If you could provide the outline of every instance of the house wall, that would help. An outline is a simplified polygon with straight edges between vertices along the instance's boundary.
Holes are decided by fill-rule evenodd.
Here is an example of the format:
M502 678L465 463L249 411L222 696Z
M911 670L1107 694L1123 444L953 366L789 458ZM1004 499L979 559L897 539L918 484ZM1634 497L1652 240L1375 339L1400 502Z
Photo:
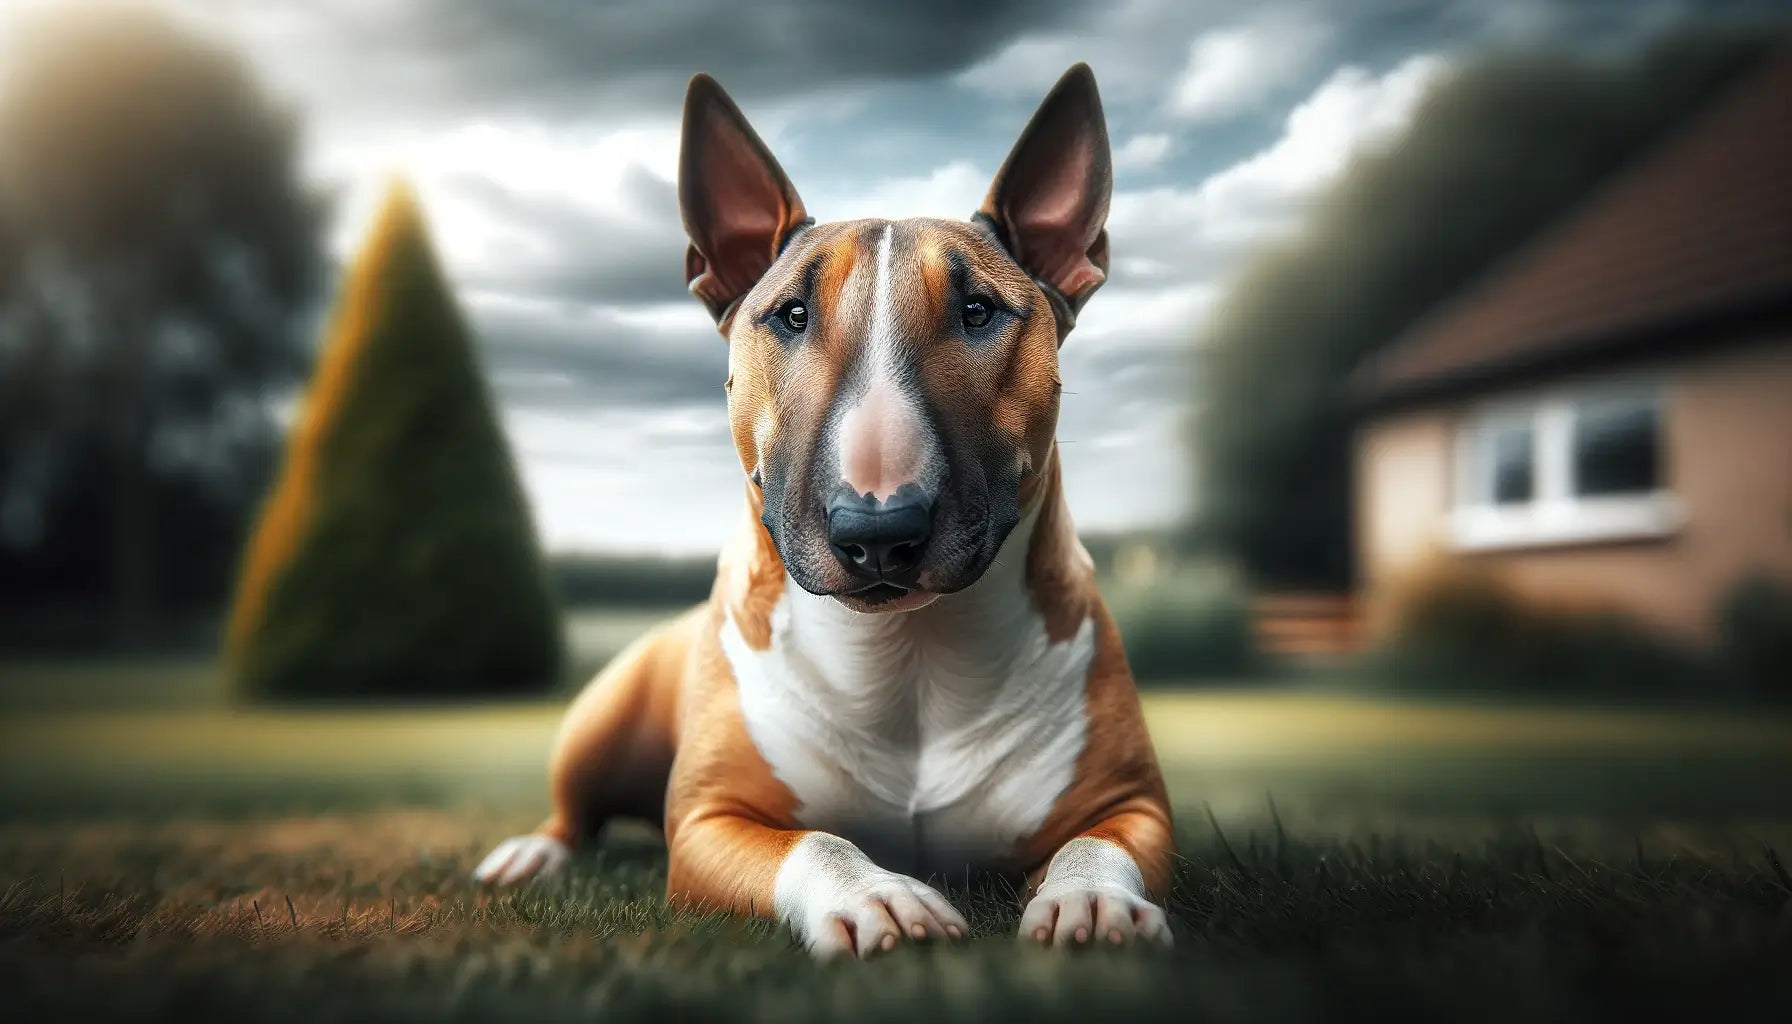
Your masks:
M1455 437L1461 406L1420 409L1376 420L1359 431L1356 444L1358 554L1370 630L1386 630L1391 600L1402 579L1439 557L1489 567L1525 593L1548 599L1622 608L1684 639L1702 643L1715 637L1715 607L1732 584L1752 570L1764 569L1792 581L1792 336L1654 368L1665 383L1665 453L1669 486L1681 505L1683 525L1663 539L1458 553L1452 550L1448 529L1454 478Z
M1359 430L1356 441L1355 491L1358 571L1366 633L1372 638L1386 632L1393 595L1403 579L1431 563L1434 558L1448 555L1447 518L1453 491L1453 434L1458 416L1453 409L1423 409L1376 421Z

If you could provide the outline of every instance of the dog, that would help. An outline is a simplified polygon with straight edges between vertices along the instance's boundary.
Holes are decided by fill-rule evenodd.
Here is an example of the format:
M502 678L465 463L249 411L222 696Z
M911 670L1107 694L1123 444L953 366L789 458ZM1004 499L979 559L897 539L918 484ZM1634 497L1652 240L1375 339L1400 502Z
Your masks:
M971 220L909 219L815 223L779 164L724 90L706 74L691 79L684 106L678 193L689 242L684 275L728 342L727 410L743 473L746 515L722 553L709 602L644 636L608 665L569 706L550 763L552 815L532 834L504 840L474 871L479 882L502 886L552 874L610 818L636 816L662 825L670 854L666 895L671 904L780 918L815 955L870 955L905 942L965 938L967 921L927 879L1000 871L1027 882L1019 936L1047 945L1171 943L1163 907L1173 843L1169 803L1120 638L1066 507L1055 435L1061 389L1057 354L1084 303L1107 277L1111 158L1100 98L1091 69L1078 63L1061 76L1026 126Z

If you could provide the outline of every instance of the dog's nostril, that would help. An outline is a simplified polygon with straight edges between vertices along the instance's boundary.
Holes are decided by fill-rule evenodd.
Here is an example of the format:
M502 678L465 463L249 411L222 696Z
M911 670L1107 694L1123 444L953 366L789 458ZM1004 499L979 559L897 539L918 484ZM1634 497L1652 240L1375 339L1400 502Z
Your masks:
M864 547L856 544L846 544L842 549L849 559L856 564L863 564L868 557L868 553Z
M884 560L884 570L890 572L900 572L912 567L919 559L920 546L915 544L906 543L893 546L889 551Z

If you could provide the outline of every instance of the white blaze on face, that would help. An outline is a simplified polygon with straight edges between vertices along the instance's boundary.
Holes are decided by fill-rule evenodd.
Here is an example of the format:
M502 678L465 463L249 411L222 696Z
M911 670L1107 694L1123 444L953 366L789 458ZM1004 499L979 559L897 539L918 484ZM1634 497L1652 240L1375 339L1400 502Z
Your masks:
M872 317L863 355L864 390L855 404L845 410L838 422L836 439L842 478L857 495L869 494L879 501L886 500L906 483L919 483L928 452L928 438L922 419L911 398L900 388L897 327L891 301L892 278L890 264L893 226L886 226L877 249Z

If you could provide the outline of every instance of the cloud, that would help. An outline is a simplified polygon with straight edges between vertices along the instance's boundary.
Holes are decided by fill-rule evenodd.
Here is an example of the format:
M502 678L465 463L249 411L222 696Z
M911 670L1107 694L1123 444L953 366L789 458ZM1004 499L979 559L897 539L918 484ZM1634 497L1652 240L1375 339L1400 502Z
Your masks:
M740 518L741 470L728 437L724 408L719 396L710 404L649 408L604 409L600 407L507 405L503 416L544 547L556 551L629 549L669 554L698 554L717 551Z
M1255 22L1203 32L1189 46L1187 62L1170 93L1169 109L1176 117L1195 122L1221 120L1253 109L1309 70L1327 38L1322 21L1278 15Z
M1180 282L1209 280L1262 240L1297 223L1308 198L1343 171L1355 154L1393 139L1408 122L1420 98L1449 66L1442 57L1420 54L1379 75L1357 66L1340 67L1286 116L1279 135L1269 145L1187 187L1164 186L1115 193L1108 228L1116 243L1116 280L1125 275L1136 285L1164 287Z
M488 368L495 377L510 374L513 385L530 386L533 400L562 404L580 403L597 408L652 407L721 400L721 386L727 375L726 345L695 300L644 309L565 304L474 294L465 302ZM543 387L544 375L552 375L553 388Z
M815 198L799 183L806 205L816 217L828 220L841 220L867 217L894 218L915 217L966 218L980 206L996 168L981 169L968 160L953 160L921 175L887 178L848 189L835 185L833 189L817 191Z
M1009 98L1042 97L1063 71L1082 57L1077 38L1073 36L1033 36L1014 40L985 60L960 72L954 79L959 86L988 95Z
M1036 103L1072 63L1087 62L1096 73L1105 103L1112 108L1161 101L1164 82L1175 75L1186 55L1185 39L1211 26L1212 7L1169 0L1120 0L1116 3L1077 5L1065 2L1064 9L1083 8L1072 24L1034 24L951 77L953 85L985 97L1028 104Z
M618 309L641 304L684 304L702 321L701 308L688 297L683 278L684 237L675 195L676 127L633 126L608 132L549 132L527 123L476 123L446 132L387 141L383 147L361 142L336 146L319 156L312 171L322 179L346 182L329 246L338 258L346 259L359 247L384 193L385 178L370 167L411 178L425 206L433 240L451 278L466 297L508 301L503 328L514 331L519 317L544 316L556 306Z
M1125 530L1146 523L1172 522L1188 511L1190 495L1183 450L1187 396L1192 390L1186 347L1186 324L1171 324L1156 333L1174 343L1153 346L1117 345L1115 335L1084 334L1081 322L1060 351L1061 374L1065 382L1058 427L1067 496L1079 529L1102 531ZM1105 305L1123 310L1127 296L1105 290L1091 300L1086 316Z
M1171 136L1165 133L1149 133L1135 135L1113 150L1112 157L1115 168L1121 170L1147 168L1160 164L1169 153L1173 144Z
M1079 317L1074 335L1082 346L1108 351L1124 348L1178 348L1185 344L1192 328L1200 322L1213 301L1216 286L1206 280L1168 285L1129 282L1122 278L1104 286Z
M676 104L691 73L715 74L737 97L774 97L953 73L999 50L1022 32L1054 29L1081 12L1078 5L997 0L969 6L952 0L910 0L898 5L866 0L772 0L747 5L730 0L691 0L654 4L591 3L584 0L541 0L528 4L470 0L260 0L252 4L218 4L209 0L183 0L177 6L242 38L300 95L330 95L361 104L364 115L453 108L465 116L579 117Z
M1421 97L1449 66L1446 60L1434 55L1418 55L1379 76L1357 66L1340 67L1286 117L1283 133L1272 146L1210 178L1201 185L1204 203L1219 214L1214 227L1221 237L1241 235L1253 238L1288 223L1300 210L1298 202L1337 176L1357 153L1387 141L1406 127Z
M588 303L637 304L684 300L691 305L682 274L686 244L672 184L631 167L618 184L600 194L611 203L599 203L581 195L519 190L501 178L476 175L430 178L423 191L448 230L448 261L457 280L465 287L487 292Z

